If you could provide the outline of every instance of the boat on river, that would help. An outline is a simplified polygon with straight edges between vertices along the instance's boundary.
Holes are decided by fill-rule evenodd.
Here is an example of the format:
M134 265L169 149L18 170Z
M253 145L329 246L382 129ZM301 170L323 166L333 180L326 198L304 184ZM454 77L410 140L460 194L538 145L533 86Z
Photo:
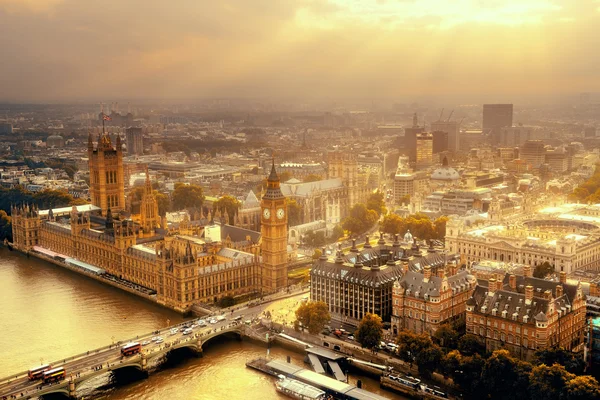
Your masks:
M299 400L326 400L326 393L318 388L296 380L288 378L283 375L279 375L278 380L275 385L277 391L291 398Z

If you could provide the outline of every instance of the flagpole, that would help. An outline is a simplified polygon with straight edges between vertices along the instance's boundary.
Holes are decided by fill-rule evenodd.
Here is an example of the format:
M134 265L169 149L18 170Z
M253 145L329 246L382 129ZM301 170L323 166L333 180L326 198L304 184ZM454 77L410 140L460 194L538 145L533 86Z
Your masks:
M104 119L105 114L103 112L102 117L103 132L103 136L105 133L105 117Z

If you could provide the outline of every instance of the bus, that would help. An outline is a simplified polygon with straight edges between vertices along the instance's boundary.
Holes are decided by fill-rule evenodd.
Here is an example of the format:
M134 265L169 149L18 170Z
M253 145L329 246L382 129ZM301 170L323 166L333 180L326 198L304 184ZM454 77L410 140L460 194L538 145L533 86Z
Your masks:
M44 383L58 382L66 378L66 372L64 368L65 367L60 367L52 369L51 369L44 372L42 378Z
M43 375L45 371L49 370L52 368L50 364L46 364L30 369L28 373L29 380L36 380L42 378Z
M140 343L135 342L133 343L129 343L124 346L121 348L121 352L122 356L128 356L139 353L142 347Z

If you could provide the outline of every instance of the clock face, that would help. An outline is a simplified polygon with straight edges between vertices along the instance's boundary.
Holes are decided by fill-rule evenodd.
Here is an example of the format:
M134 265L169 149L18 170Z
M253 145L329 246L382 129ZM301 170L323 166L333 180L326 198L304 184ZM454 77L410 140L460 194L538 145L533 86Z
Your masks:
M267 208L265 208L263 212L263 215L265 219L269 219L271 214L269 209Z
M285 212L283 208L279 208L277 211L277 216L279 219L283 219L285 214Z

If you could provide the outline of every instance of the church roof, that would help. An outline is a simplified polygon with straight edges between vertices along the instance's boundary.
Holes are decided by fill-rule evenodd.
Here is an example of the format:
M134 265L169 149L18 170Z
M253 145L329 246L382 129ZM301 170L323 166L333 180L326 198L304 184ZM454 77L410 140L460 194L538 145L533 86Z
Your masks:
M303 183L290 183L290 181L286 182L281 185L281 189L284 195L286 196L307 197L313 192L325 191L339 189L344 187L341 178L330 179Z
M256 231L251 230L235 226L224 224L226 225L221 225L221 239L224 240L229 236L232 242L236 243L246 241L248 235L252 243L259 243L261 237L261 233Z
M250 191L246 197L247 198L243 201L242 208L248 209L249 208L259 207L260 203L257 197L254 192L251 189Z

